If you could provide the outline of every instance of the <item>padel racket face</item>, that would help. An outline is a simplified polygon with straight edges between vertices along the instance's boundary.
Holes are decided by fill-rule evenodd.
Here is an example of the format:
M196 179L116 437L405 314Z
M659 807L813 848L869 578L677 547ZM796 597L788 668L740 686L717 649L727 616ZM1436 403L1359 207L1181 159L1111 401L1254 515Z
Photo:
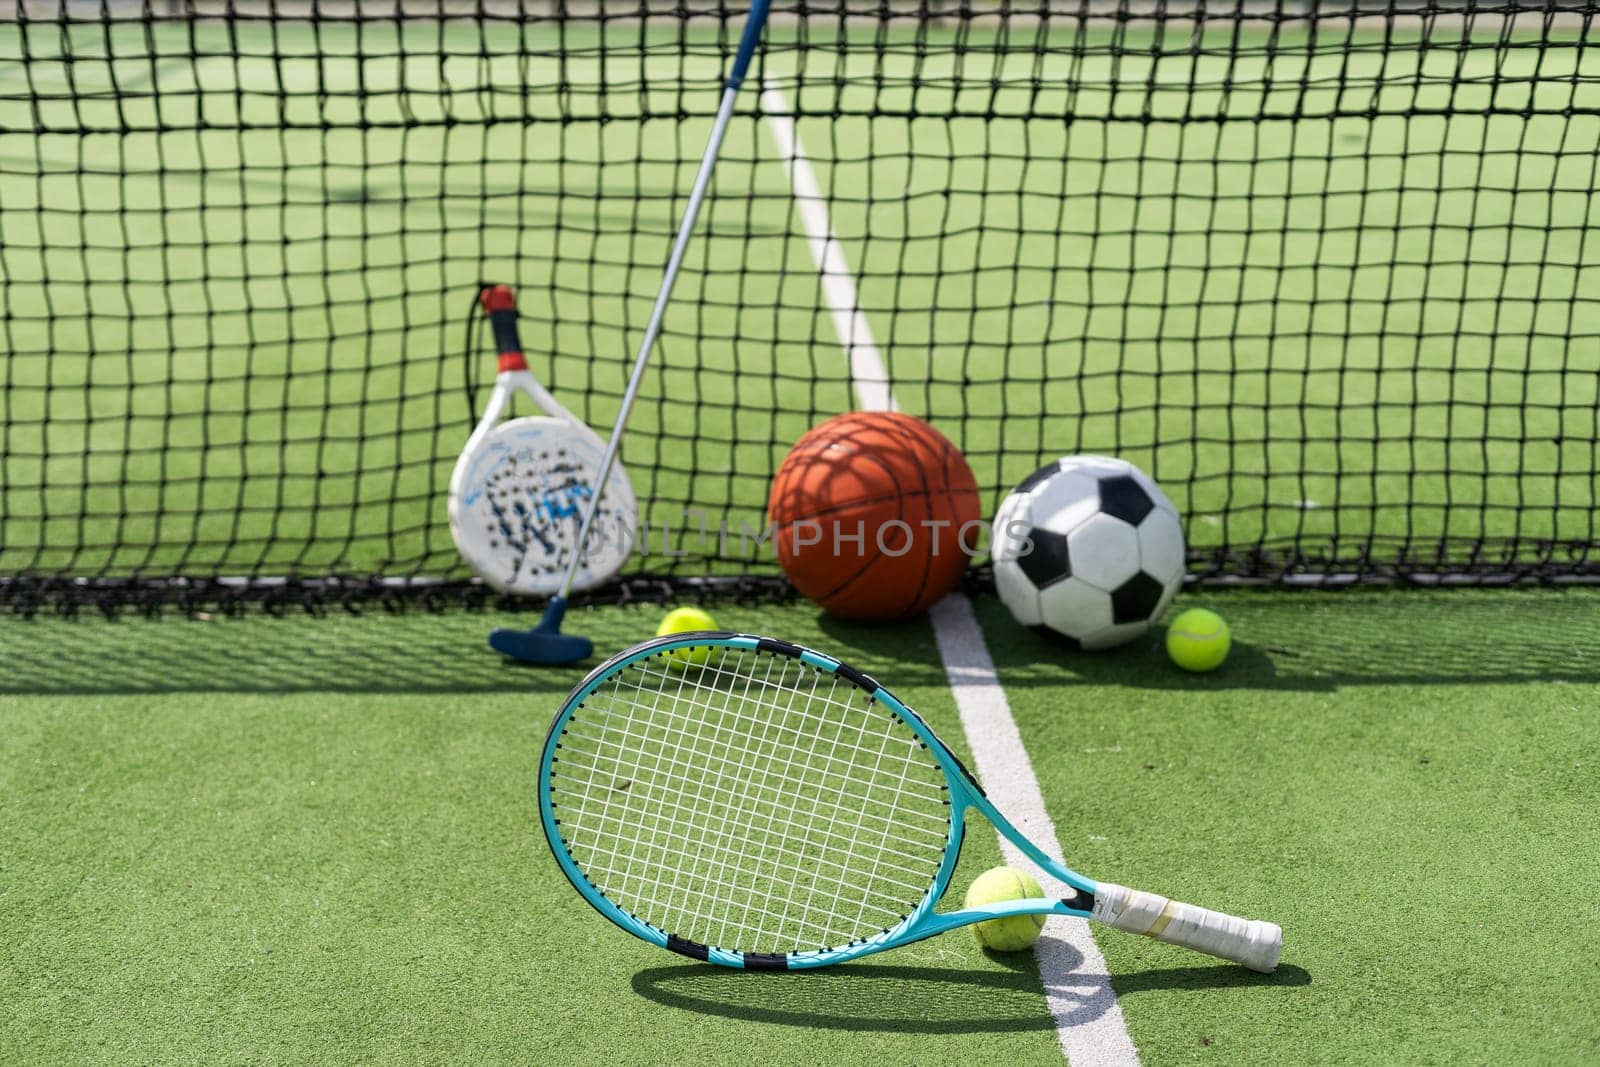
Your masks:
M852 959L985 919L1024 914L1075 915L1270 971L1282 950L1280 928L1086 878L1051 858L1000 814L954 755L915 713L870 677L823 654L766 638L730 633L695 633L652 640L611 658L576 687L557 714L540 757L538 795L542 825L559 866L585 899L618 926L653 944L711 963L753 969L805 969ZM956 868L968 811L976 811L1071 892L1065 898L1017 900L947 912L934 911Z
M479 576L498 591L545 596L558 590L600 467L604 446L597 437L561 417L531 416L500 423L478 436L460 458L451 482L450 515L452 532L461 555ZM591 587L620 571L631 549L637 505L625 471L614 465L574 583L575 590Z
M448 494L451 533L465 562L499 592L549 596L560 591L588 504L596 491L606 446L594 432L554 399L528 368L519 334L515 296L507 285L480 289L479 300L495 335L499 369L489 400L453 471ZM620 571L632 548L638 508L625 468L619 462L612 466L572 584L577 591L596 585ZM518 392L530 398L545 414L500 422Z

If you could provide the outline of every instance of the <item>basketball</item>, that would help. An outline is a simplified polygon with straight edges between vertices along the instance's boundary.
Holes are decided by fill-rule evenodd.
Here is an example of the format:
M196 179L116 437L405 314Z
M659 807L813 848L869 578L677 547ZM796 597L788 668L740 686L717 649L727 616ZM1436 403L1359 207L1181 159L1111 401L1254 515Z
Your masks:
M858 412L833 417L802 436L778 469L768 501L776 555L795 589L834 616L857 621L888 621L920 614L954 588L969 562L980 535L979 498L973 473L958 449L932 425L913 416L892 412Z

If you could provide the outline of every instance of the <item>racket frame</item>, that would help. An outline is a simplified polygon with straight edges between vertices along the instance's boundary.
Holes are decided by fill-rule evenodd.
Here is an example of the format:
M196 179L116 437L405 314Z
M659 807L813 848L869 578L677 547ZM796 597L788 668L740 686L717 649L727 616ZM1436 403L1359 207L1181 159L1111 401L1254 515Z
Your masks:
M732 968L771 970L802 970L853 960L980 921L1026 914L1055 914L1090 918L1098 883L1054 861L1027 838L992 804L962 763L915 712L869 676L826 654L777 640L725 631L702 631L662 637L630 648L597 667L573 690L554 718L542 751L538 772L538 799L541 824L551 851L566 877L590 905L615 924L640 939L692 958ZM844 946L783 954L733 951L682 939L625 911L591 884L565 846L551 796L550 780L558 762L559 737L575 710L605 682L641 660L681 648L709 646L789 656L852 683L901 720L925 744L943 772L949 791L951 824L942 861L926 894L898 924L880 933ZM958 864L969 810L976 810L1039 867L1077 891L1066 899L1023 899L942 912L933 910L948 888Z

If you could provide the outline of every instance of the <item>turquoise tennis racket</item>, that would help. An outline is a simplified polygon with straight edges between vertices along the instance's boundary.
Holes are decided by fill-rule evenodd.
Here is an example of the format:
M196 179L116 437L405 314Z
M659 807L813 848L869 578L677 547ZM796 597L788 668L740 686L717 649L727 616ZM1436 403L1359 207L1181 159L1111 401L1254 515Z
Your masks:
M559 866L582 896L612 922L645 941L698 960L745 969L797 970L851 960L985 919L1022 914L1059 914L1083 917L1271 972L1280 958L1281 929L1269 922L1247 920L1083 876L1051 860L994 808L970 774L918 715L871 678L831 657L780 641L734 633L693 633L653 640L624 651L598 667L573 690L554 719L539 764L538 795L542 825ZM982 815L1033 861L1076 891L1066 899L1028 899L948 912L934 910L955 871L969 813Z

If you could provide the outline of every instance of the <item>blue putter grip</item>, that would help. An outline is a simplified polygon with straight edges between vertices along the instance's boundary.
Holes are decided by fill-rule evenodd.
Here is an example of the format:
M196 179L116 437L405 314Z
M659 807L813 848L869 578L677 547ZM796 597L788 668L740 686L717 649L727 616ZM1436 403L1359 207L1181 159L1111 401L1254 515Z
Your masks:
M729 90L736 90L742 85L759 42L768 16L771 0L753 0L738 48L728 77L724 87Z

